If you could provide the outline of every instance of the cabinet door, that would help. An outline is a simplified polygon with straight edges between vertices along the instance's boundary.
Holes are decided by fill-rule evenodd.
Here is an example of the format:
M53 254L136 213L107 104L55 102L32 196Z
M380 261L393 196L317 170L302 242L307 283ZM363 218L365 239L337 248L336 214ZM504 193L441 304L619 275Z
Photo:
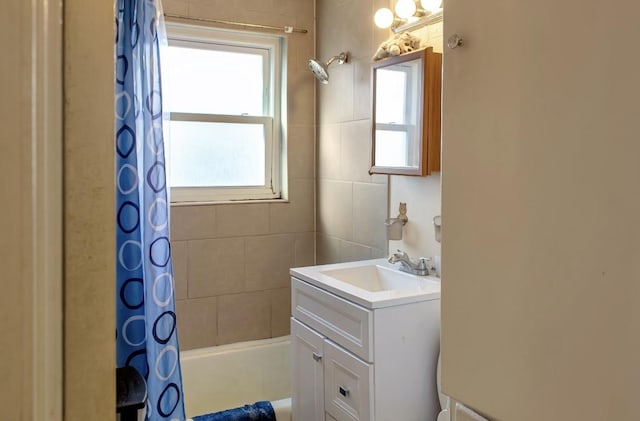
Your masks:
M325 396L326 400L325 407L326 411L338 421L373 421L373 365L367 363L327 339L324 344L325 358L324 364L325 376Z
M292 363L292 421L324 421L324 383L323 360L323 341L324 337L303 324L292 318L291 323Z

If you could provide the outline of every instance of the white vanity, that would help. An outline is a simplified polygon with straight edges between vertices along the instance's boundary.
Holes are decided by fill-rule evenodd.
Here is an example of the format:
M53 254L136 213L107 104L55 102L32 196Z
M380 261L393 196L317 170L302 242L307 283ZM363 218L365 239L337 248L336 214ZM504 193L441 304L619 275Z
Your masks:
M438 278L412 275L398 271L384 259L291 269L292 281L292 309L291 330L293 375L292 388L293 421L351 421L355 420L396 421L428 421L436 419L439 409L436 381L436 367L439 350L440 316L440 282Z

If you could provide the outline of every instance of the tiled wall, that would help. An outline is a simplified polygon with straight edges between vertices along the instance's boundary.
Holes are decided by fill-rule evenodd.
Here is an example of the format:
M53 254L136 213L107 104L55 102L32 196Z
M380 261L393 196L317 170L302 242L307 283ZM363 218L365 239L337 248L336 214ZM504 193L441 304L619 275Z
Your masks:
M387 215L388 177L380 175L369 175L371 147L371 98L370 71L371 59L378 45L389 36L389 31L376 29L373 23L373 13L380 7L388 6L388 0L317 0L318 59L324 61L342 51L348 51L350 55L349 63L342 65L332 65L329 70L330 78L329 85L317 85L318 105L318 152L317 263L327 263L366 259L385 256L387 252L386 230L383 223Z
M314 55L314 0L163 0L164 13L280 26L291 25L308 29L310 33L287 35L287 97L288 203L223 204L192 206L172 206L171 231L175 277L179 334L182 350L289 334L290 298L290 282L288 273L289 267L315 264L315 114L314 79L307 69L307 60Z

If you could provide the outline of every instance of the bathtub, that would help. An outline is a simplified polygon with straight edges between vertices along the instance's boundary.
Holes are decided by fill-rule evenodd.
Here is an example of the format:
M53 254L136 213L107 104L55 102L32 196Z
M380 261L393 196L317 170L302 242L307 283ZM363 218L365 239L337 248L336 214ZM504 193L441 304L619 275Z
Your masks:
M181 355L185 409L187 417L191 417L237 407L258 401L272 401L278 421L289 421L291 408L290 355L290 336L254 341L183 351Z

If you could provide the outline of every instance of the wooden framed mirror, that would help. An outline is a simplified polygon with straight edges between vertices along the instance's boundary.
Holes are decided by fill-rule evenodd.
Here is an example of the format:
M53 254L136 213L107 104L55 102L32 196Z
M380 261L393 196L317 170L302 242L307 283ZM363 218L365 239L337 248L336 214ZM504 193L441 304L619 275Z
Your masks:
M410 53L381 60L372 64L372 125L371 174L390 174L424 176L440 169L442 54L434 53L431 47Z

